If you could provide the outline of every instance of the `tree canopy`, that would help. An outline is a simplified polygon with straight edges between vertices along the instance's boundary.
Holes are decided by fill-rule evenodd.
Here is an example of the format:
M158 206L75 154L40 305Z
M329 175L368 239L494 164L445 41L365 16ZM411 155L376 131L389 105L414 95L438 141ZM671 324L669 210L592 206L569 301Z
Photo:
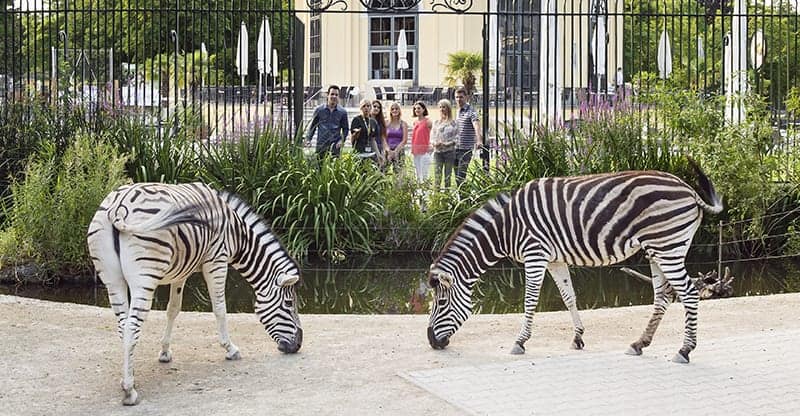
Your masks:
M22 70L47 71L50 65L51 46L61 49L66 46L59 38L59 30L67 34L69 48L102 51L114 50L115 63L127 62L149 67L152 61L158 61L175 54L176 46L169 33L174 29L177 34L178 55L192 57L201 50L201 43L205 43L208 54L218 58L212 59L223 73L233 74L235 49L241 22L246 23L250 37L250 77L256 77L256 40L262 17L269 17L274 49L278 49L279 61L286 62L291 16L288 10L288 0L251 0L244 4L227 0L185 0L181 1L153 0L57 0L50 2L50 12L15 12L25 31L21 39L21 54L32 57Z

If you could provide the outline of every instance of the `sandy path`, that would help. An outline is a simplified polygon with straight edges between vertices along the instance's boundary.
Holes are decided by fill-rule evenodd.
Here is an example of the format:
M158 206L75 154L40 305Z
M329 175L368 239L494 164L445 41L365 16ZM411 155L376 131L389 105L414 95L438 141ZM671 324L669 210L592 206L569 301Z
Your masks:
M397 376L402 372L451 366L474 365L520 359L507 353L520 324L520 315L482 315L471 318L444 351L433 351L427 344L425 333L427 315L302 315L306 342L298 355L281 355L251 314L229 315L232 337L242 351L242 361L225 362L222 348L217 345L214 320L212 314L185 312L178 317L173 342L174 361L168 365L158 363L159 339L166 319L163 310L150 313L135 359L137 387L143 401L135 408L123 408L120 388L121 348L109 308L50 302L0 295L0 414L16 415L97 414L241 415L246 414L461 414L458 409ZM800 293L702 302L700 312L700 349L704 340L728 336L797 328ZM650 306L583 311L588 351L623 351L644 327L649 316ZM563 311L537 314L534 337L529 343L526 358L535 361L551 355L582 354L569 349L572 330L569 315ZM680 346L684 313L679 304L671 306L653 344Z

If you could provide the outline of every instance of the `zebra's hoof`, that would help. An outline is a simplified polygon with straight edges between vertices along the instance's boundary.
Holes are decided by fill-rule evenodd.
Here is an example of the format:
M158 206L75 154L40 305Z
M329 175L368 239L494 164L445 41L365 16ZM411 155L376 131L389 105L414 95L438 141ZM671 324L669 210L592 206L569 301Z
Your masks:
M135 389L133 387L126 391L125 392L125 397L122 402L124 406L133 406L138 404L139 402L139 398L138 394Z
M625 354L634 356L638 356L642 355L642 348L634 345L632 345L626 350Z
M226 360L232 361L236 361L241 359L241 356L239 351L237 349L236 351L226 354Z
M158 361L162 363L168 363L172 361L172 358L171 351L167 350L168 351L161 351L160 355L159 356Z
M585 345L582 339L577 337L573 340L573 341L571 345L572 348L576 350L581 350L583 349Z
M515 343L510 353L513 355L521 355L525 353L525 349L522 345Z
M672 363L673 362L681 364L688 364L690 361L688 355L684 355L683 351L679 351L672 359Z

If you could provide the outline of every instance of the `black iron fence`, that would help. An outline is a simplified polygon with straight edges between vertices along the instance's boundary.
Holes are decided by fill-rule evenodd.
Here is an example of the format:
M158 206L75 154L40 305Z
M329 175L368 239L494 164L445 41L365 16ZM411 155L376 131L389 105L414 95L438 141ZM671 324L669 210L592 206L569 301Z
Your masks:
M796 0L681 0L653 1L613 0L487 0L475 2L468 0L308 0L303 3L284 0L133 0L122 2L112 0L5 1L0 20L0 106L37 96L55 106L82 106L90 112L115 111L133 114L167 132L192 127L203 141L230 140L263 128L283 128L291 135L301 129L314 105L324 102L326 84L347 84L344 105L355 106L360 98L375 98L408 104L416 99L431 102L452 97L453 84L471 83L466 77L432 77L424 71L437 71L458 48L479 54L479 64L463 64L475 73L474 103L480 107L487 137L500 137L510 130L531 132L538 124L577 122L592 106L613 107L622 103L657 123L659 107L650 92L688 90L709 102L709 109L724 112L728 121L737 122L748 116L748 96L764 103L778 131L796 122L800 90L800 26ZM333 30L325 24L341 14L368 18L366 26L354 20ZM406 64L397 53L400 29L406 36ZM463 41L470 33L479 33L480 45Z

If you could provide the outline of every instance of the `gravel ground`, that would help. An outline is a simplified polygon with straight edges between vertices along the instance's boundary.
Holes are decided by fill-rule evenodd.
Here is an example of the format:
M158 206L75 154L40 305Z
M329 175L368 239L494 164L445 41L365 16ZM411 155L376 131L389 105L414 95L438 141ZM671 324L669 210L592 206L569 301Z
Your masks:
M401 378L398 374L421 370L514 361L521 358L508 353L521 323L521 315L481 315L471 318L453 338L445 351L434 351L428 346L425 334L427 315L302 315L305 337L303 348L297 355L281 355L252 314L229 314L232 340L241 348L242 361L226 362L223 350L216 342L215 321L211 313L182 312L177 321L173 337L173 363L158 363L159 341L166 317L163 311L151 311L135 353L136 385L142 402L134 408L121 406L121 346L110 309L0 295L0 414L15 415L140 415L164 415L329 414L422 414L457 415L463 412ZM735 335L764 333L776 329L797 329L800 293L703 301L700 310L698 350L706 340ZM648 306L582 311L587 351L623 351L642 332L651 311ZM573 334L568 312L549 312L536 315L534 336L527 344L526 358L534 361L547 357L583 353L568 349ZM653 343L680 347L683 329L683 311L680 305L671 305Z

